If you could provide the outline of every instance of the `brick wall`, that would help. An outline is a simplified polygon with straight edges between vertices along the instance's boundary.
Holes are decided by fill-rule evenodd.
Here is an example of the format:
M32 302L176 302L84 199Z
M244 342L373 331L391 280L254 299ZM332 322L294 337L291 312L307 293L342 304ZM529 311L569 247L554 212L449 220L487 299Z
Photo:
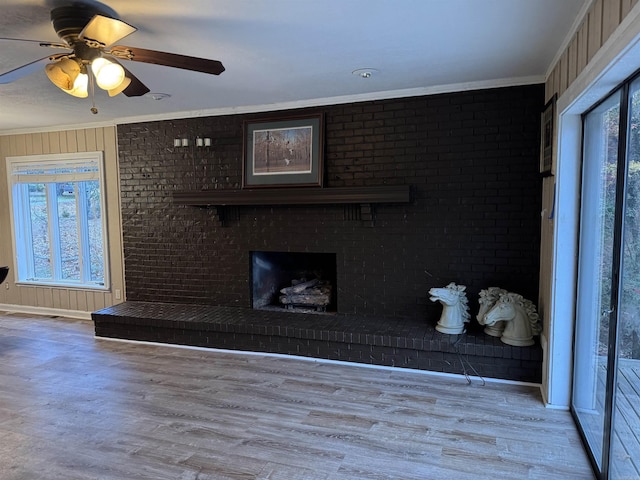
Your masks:
M473 317L477 308L478 290L494 285L517 292L537 302L539 260L540 178L538 171L539 114L543 103L544 85L535 85L329 106L300 112L322 111L326 114L325 187L391 184L412 184L415 199L408 205L377 205L374 226L356 219L344 206L272 206L238 207L238 216L222 227L214 209L172 205L172 190L233 189L241 187L243 120L265 115L237 115L118 125L127 299L250 307L249 250L336 252L339 312L394 318L429 318L436 322L442 307L429 301L427 289L454 282L466 285ZM212 137L213 147L173 148L173 138Z

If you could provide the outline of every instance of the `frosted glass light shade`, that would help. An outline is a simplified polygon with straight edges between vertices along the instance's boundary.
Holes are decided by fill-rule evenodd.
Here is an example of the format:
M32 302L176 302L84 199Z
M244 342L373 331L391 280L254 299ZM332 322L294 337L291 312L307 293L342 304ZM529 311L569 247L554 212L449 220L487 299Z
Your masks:
M124 79L125 75L123 67L116 63L110 61L103 57L99 57L94 60L91 65L92 70L95 76L97 85L104 90L113 90L120 86Z
M80 73L76 78L72 90L65 90L68 94L81 98L86 98L88 95L88 74Z
M108 90L108 93L110 97L117 95L123 91L128 87L131 82L131 79L127 77L124 77L123 81L116 87Z
M59 61L52 63L46 65L45 70L46 74L52 83L58 87L66 91L73 90L75 81L80 72L80 65L75 61L68 58L64 58Z

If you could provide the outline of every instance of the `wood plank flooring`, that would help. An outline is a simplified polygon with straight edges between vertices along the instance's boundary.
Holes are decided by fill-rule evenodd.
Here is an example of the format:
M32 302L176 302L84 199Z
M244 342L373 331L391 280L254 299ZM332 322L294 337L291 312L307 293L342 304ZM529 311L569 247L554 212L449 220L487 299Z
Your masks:
M640 478L640 360L624 359L620 358L618 362L616 402L613 423L612 448L610 460L610 478L626 480L636 480ZM596 404L594 409L585 409L577 412L586 437L592 446L596 456L601 460L603 445L603 435L605 419L605 397L607 374L607 357L597 357L597 371Z
M537 387L496 383L437 376L424 372L321 362L304 359L188 349L95 339L91 321L0 313L0 478L4 480L41 479L273 479L315 480L336 479L593 479L591 469L569 412L545 409Z
M640 452L640 360L624 359L620 358L618 362L617 387L615 411L613 422L613 447L610 461L612 474L610 478L631 479L640 479L640 460L638 456ZM606 378L606 366L603 365L598 371L602 384L598 387L605 391L604 382ZM604 411L604 407L600 407L600 412Z

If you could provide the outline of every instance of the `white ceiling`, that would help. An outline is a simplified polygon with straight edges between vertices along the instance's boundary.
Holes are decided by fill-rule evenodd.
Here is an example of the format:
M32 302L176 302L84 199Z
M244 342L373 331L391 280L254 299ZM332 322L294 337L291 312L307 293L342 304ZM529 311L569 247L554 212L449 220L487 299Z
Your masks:
M96 94L97 115L90 114L91 100L72 97L52 85L41 69L10 84L0 84L0 134L193 116L269 110L470 89L543 82L560 49L566 45L592 0L152 0L107 0L119 17L139 30L117 44L220 60L227 70L218 76L129 61L124 65L155 93L170 93L171 97L158 102L149 96L128 98L123 95L111 98L101 91ZM58 42L50 21L51 7L70 4L75 0L0 0L0 36ZM58 51L41 47L36 43L0 41L0 74ZM351 73L360 68L376 69L368 79Z

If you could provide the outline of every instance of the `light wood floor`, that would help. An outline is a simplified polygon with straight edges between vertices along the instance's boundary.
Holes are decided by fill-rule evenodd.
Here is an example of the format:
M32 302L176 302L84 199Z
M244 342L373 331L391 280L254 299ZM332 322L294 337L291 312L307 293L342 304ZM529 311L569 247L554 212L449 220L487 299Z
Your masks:
M640 479L640 360L634 359L619 358L617 366L615 409L613 420L612 450L610 460L610 478L619 479ZM594 451L596 456L600 456L603 448L603 437L605 412L606 408L604 402L606 388L607 366L607 360L605 356L597 357L597 393L596 398L597 406L593 409L578 410L578 415L586 436Z
M537 387L492 383L434 376L427 373L315 362L308 360L196 350L94 339L92 322L65 319L0 313L0 478L4 480L32 479L282 479L305 480L342 479L593 479L590 467L569 413L544 408Z

